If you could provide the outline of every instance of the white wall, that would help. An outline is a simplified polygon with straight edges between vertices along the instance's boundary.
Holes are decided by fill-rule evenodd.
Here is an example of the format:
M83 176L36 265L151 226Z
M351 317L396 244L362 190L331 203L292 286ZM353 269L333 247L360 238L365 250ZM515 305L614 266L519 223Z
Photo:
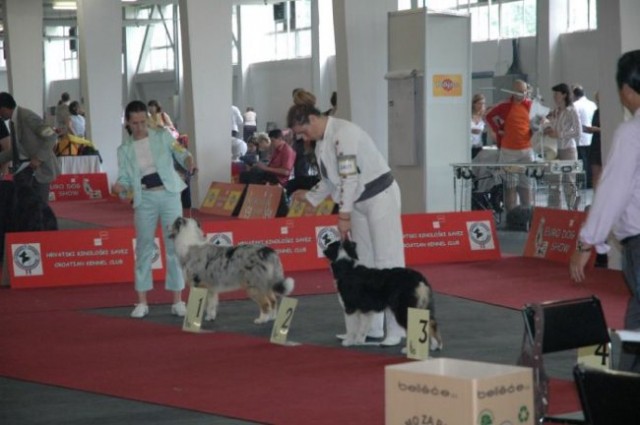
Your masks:
M286 128L286 115L289 108L292 104L292 98L291 93L293 89L299 87L310 90L312 85L311 58L258 63L250 66L245 88L245 106L253 106L257 114L259 131L264 131L267 122L275 122L281 128Z

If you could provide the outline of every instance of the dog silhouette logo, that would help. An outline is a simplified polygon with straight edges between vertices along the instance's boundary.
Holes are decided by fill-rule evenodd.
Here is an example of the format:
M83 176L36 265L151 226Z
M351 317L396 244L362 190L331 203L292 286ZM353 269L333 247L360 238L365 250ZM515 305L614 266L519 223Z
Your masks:
M209 243L216 246L233 246L233 238L232 233L228 232L218 233L212 234L209 238Z
M30 245L19 245L13 252L14 265L23 273L18 273L16 269L16 275L27 275L42 274L40 266L41 264L41 258L39 249L37 247ZM36 272L40 269L40 273Z
M490 225L486 222L480 221L482 222L475 222L467 223L469 238L472 250L485 249L494 249L494 244Z
M324 257L323 251L334 241L340 240L340 234L336 226L324 226L320 227L316 227L316 236L318 257Z

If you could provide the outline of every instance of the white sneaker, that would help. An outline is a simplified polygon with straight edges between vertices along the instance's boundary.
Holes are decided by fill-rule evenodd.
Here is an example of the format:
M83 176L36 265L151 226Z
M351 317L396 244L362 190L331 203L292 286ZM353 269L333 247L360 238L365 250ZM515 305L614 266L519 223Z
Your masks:
M135 318L139 318L137 319L143 318L149 313L149 309L147 304L141 303L137 304L136 305L136 306L130 315L130 317Z
M392 336L394 335L386 337L383 341L379 342L381 346L389 347L394 346L396 346L400 344L402 340L402 337L398 336Z
M181 301L180 302L174 303L171 308L171 313L179 317L184 317L186 314L186 306L185 302Z

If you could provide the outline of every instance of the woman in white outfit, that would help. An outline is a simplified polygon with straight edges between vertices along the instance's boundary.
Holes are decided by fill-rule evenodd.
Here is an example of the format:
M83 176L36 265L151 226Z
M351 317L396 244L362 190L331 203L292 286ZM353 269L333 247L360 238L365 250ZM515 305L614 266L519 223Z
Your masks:
M552 87L554 101L556 105L556 109L552 113L550 117L550 125L544 129L544 135L557 139L558 160L578 160L577 146L577 142L580 138L582 127L578 113L573 105L570 88L567 84L562 83ZM575 183L575 173L568 174L554 175L549 177L549 193L548 206L552 208L561 208L561 188L563 188L567 209L575 209L577 191Z
M377 149L371 137L360 128L351 122L325 115L316 108L314 103L303 100L313 97L305 92L293 98L295 103L288 112L288 125L297 134L307 140L316 140L315 152L322 180L306 194L306 200L316 206L329 195L339 205L338 226L342 239L349 238L356 242L360 261L365 266L378 268L405 267L400 190L391 173L388 164ZM381 345L390 346L399 345L405 332L397 323L392 313L388 310L383 314L376 314L368 336L375 337L385 337Z

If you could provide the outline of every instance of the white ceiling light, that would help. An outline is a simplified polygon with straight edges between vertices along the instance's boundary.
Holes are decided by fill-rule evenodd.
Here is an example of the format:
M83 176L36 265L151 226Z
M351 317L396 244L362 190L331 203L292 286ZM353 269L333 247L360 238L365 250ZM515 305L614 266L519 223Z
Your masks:
M77 6L75 1L56 1L55 3L54 1L52 8L55 10L76 10Z

